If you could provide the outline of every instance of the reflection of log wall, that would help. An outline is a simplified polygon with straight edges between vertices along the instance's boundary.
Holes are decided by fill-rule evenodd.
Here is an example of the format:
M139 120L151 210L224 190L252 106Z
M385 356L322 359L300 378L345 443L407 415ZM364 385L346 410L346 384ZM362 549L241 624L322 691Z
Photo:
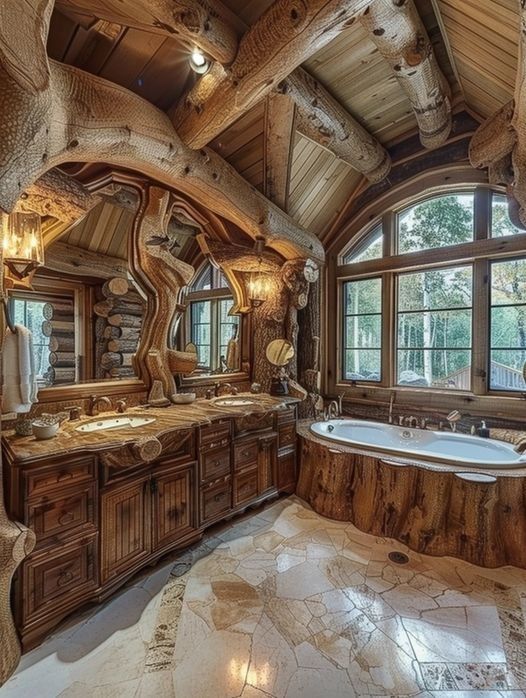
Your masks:
M300 475L296 493L311 505L314 510L323 516L352 523L364 532L401 541L411 549L425 554L441 556L450 555L487 568L513 564L526 569L526 518L523 511L526 498L526 479L518 477L498 477L494 484L469 482L458 477L452 472L441 472L408 465L397 465L381 458L340 451L337 444L326 446L302 436Z
M46 379L49 385L57 385L76 382L76 360L74 300L67 298L46 303L43 307L43 315L45 319L42 324L42 333L49 338L49 359L50 367L46 373Z
M144 313L144 303L142 298L136 291L129 289L128 282L121 278L107 280L100 289L98 294L100 298L94 305L94 313L98 316L95 325L95 370L97 378L109 378L130 377L136 375L133 365L133 358L137 350Z

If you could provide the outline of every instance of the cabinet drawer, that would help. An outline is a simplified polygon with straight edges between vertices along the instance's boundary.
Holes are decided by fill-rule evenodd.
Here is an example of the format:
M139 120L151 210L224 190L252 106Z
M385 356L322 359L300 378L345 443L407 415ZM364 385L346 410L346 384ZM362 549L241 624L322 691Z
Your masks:
M285 448L289 448L296 445L296 425L295 421L290 423L279 425L278 434L278 448L281 449Z
M59 487L68 486L93 480L95 476L95 460L91 457L87 458L80 458L76 460L69 460L61 464L30 470L24 472L25 488L25 493L26 497L36 496Z
M74 598L74 605L78 605L78 601L82 596L86 596L97 587L96 548L96 536L90 536L73 542L45 554L31 556L23 565L24 587L24 615L26 619L42 612L50 613L55 608L70 605Z
M227 513L231 509L232 489L232 482L230 476L218 484L218 485L201 491L201 518L203 523L208 522Z
M259 447L259 443L257 439L253 440L236 443L234 445L234 467L236 470L240 470L248 465L257 463Z
M200 445L201 449L211 449L215 448L225 440L230 441L231 429L231 422L229 418L228 420L219 420L200 428Z
M206 481L217 478L230 473L230 447L228 446L225 448L219 449L201 454L201 481Z
M233 494L233 501L234 507L254 499L258 494L258 472L257 467L249 471L241 474L234 477Z
M279 425L296 420L296 409L295 405L291 405L293 406L288 407L277 412L277 424Z
M60 492L53 492L38 499L33 498L26 505L26 517L27 525L34 530L37 540L37 545L42 541L51 536L64 534L79 526L88 524L95 525L95 484L88 484L83 487L69 488Z

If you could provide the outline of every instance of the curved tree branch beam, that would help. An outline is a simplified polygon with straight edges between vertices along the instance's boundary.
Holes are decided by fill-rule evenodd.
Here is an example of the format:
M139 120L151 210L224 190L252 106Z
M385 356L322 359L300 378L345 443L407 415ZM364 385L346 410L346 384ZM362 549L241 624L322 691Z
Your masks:
M58 0L57 5L82 13L115 23L147 31L164 33L176 36L191 45L195 45L220 64L230 64L236 56L238 44L238 36L228 19L231 14L218 0L129 0L125 2L121 0Z
M391 167L390 156L377 139L358 123L318 81L302 68L298 68L278 85L278 91L291 96L298 108L297 128L306 136L328 148L338 157L366 176L372 182L378 182L386 177Z
M193 148L202 148L266 95L295 68L329 42L367 8L371 0L276 0L264 14L257 20L241 39L237 55L231 66L226 69L224 76L218 76L211 82L213 89L203 90L199 81L174 111L174 123L182 140Z
M136 171L207 204L210 209L235 223L254 238L263 236L269 245L288 258L300 256L324 260L323 246L316 237L302 228L251 186L212 150L193 151L182 143L166 115L146 101L121 87L72 67L47 60L47 55L35 51L27 57L28 65L44 75L47 68L48 80L36 91L6 65L6 57L21 40L19 28L28 32L27 14L32 7L53 6L51 0L12 0L20 8L15 22L9 27L2 26L6 13L0 13L0 99L4 107L0 128L0 207L7 212L13 210L21 194L49 169L66 162L102 162ZM32 36L38 36L50 13L32 12Z
M433 148L442 144L447 138L450 132L452 123L449 85L437 64L431 43L414 4L413 0L372 0L370 6L360 19L381 54L389 63L400 85L409 99L419 126L421 143L427 148Z
M513 100L504 105L492 116L480 125L470 141L469 152L469 159L474 168L483 168L487 167L511 154L517 140L517 134L513 126L513 117L515 105Z

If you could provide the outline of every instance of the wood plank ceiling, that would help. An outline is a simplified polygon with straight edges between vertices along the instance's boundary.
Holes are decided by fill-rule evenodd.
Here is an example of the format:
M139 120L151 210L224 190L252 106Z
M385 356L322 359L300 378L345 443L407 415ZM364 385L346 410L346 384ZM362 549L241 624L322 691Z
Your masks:
M512 97L517 60L518 16L515 0L414 0L429 35L440 67L452 87L453 104L456 110L466 108L481 119L489 116ZM127 87L165 110L173 106L196 79L188 64L189 49L175 38L100 22L93 17L73 12L68 0L58 0L51 28L48 50L52 58L70 63ZM387 148L416 133L417 125L411 106L390 69L358 21L307 61L305 66L334 97ZM363 182L362 176L323 147L296 132L292 156L288 212L304 227L322 236L348 199ZM266 103L265 99L209 144L254 186L264 193L265 185L265 147ZM250 25L272 4L272 0L222 0L244 25ZM81 239L87 245L83 226L78 226L70 234L73 240ZM103 222L119 225L117 219L101 212L95 229ZM109 233L108 252L117 245L116 239ZM92 222L85 221L93 236ZM93 0L93 8L103 0Z

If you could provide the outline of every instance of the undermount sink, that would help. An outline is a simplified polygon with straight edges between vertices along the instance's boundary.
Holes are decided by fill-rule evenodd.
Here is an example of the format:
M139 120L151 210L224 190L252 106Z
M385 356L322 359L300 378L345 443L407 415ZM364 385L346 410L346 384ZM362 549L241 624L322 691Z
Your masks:
M103 418L80 425L76 427L76 431L80 432L87 433L105 430L124 428L135 428L156 422L156 417L135 416L131 416L109 417Z
M246 406L256 404L255 400L249 398L235 397L226 397L222 398L214 399L214 404L220 406Z

